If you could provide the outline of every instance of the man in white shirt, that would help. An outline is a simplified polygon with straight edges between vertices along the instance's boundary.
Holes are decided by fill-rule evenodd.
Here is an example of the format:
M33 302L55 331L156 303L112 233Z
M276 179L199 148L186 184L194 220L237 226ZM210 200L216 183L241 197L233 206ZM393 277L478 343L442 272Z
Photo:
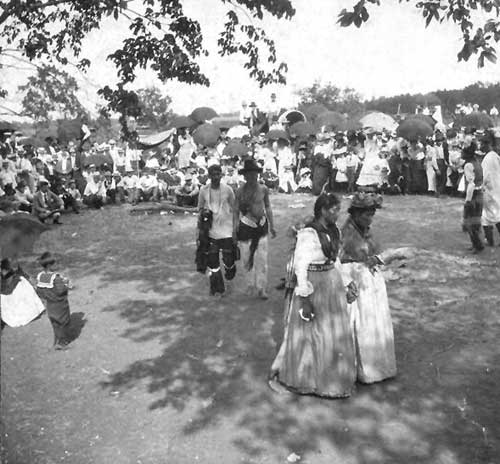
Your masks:
M151 169L145 169L138 182L138 200L148 201L150 200L155 201L159 201L159 194L158 185L159 187L158 181Z
M270 127L278 118L279 116L280 107L276 99L276 94L272 93L270 97L270 101L267 106L266 109L266 114L268 119L268 123Z
M213 165L208 168L210 182L201 188L198 200L198 208L200 212L199 231L199 246L197 252L197 260L198 270L202 272L205 263L208 271L210 286L210 294L223 296L225 292L225 286L220 264L220 255L222 251L222 259L225 271L224 275L227 280L232 280L236 274L235 255L235 244L232 237L233 231L234 204L235 196L233 190L228 186L221 182L222 172L220 165ZM210 226L203 219L207 217L211 217Z
M83 196L83 202L90 207L97 209L101 209L106 201L106 190L103 179L100 174L95 173L87 178L87 184L84 191Z
M239 114L239 120L241 124L246 126L251 128L252 110L247 104L244 100L242 104Z
M130 168L126 170L126 174L121 180L118 185L118 194L120 201L124 201L126 196L129 202L135 205L137 202L137 197L138 177L135 175L133 170Z
M277 155L279 166L278 165L279 188L286 193L293 193L297 189L297 185L295 181L295 177L293 169L296 165L296 160L294 155L289 146L287 141L280 139L278 142L278 151Z
M2 181L2 185L5 186L10 184L14 190L17 185L17 180L15 171L11 169L11 162L7 159L2 159L2 167L0 171L0 180Z

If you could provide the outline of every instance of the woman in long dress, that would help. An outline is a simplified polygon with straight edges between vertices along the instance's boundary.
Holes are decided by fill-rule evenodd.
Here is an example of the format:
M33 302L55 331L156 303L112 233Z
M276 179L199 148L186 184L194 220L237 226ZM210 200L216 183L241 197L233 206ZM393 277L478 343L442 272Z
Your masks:
M298 231L293 263L293 270L296 277L296 287L286 300L285 316L286 314L284 337L277 356L272 364L270 377L271 383L275 380L295 393L316 395L329 398L348 397L352 392L356 378L354 343L346 300L352 301L355 296L355 289L351 286L346 290L338 266L337 256L340 244L340 235L335 223L340 209L340 200L333 194L321 194L316 201L314 209L314 220Z
M357 380L363 383L372 383L396 376L396 365L393 330L392 322L384 278L377 266L383 264L383 260L378 256L380 249L371 232L370 228L376 209L381 206L381 197L371 194L355 193L349 211L349 216L342 229L342 247L339 254L342 265L344 281L352 280L357 288L358 292L357 299L350 306L355 341L357 373Z
M500 234L500 155L492 149L492 139L484 140L481 148L486 154L481 164L483 172L483 208L481 221L488 245L494 246L494 236L493 238L494 226Z
M1 277L0 304L1 318L4 323L11 327L16 327L23 326L35 319L46 309L33 287L27 279L27 275L22 270L19 266L15 268L9 259L5 258L1 262Z

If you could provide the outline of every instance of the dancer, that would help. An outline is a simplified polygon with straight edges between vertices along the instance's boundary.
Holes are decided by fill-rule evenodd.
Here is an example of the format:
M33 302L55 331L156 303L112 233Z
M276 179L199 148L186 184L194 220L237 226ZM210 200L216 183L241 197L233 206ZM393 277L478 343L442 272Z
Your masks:
M465 191L466 193L464 206L463 223L464 229L468 232L473 248L473 253L479 253L484 249L484 245L480 236L481 220L483 209L483 195L482 191L483 177L483 172L481 163L476 154L477 147L476 142L468 140L462 152L462 157L465 161L464 168Z
M495 144L491 133L487 133L481 144L481 150L486 154L481 164L483 172L483 194L484 200L481 220L488 246L494 246L494 236L493 238L494 226L500 234L500 155L493 149Z
M370 228L376 209L381 208L382 199L379 195L358 192L354 194L351 204L348 210L349 216L341 230L342 236L342 246L340 252L344 281L353 281L359 290L359 294L355 302L351 303L350 313L355 338L357 366L357 380L363 383L372 383L396 376L396 365L393 330L384 277L377 267L384 263L379 256L379 246L371 233Z
M313 394L324 397L337 398L350 396L356 380L355 353L354 341L347 304L355 300L356 290L352 284L346 289L339 270L340 266L337 257L340 245L340 235L336 222L340 209L340 199L332 193L323 193L317 199L314 206L314 219L298 231L292 266L296 279L295 289L288 294L285 311L286 315L283 341L271 368L270 385L274 390L281 384L294 392L302 394Z
M205 212L209 212L208 240L206 240L206 263L210 284L210 294L223 296L226 290L220 264L220 254L222 250L222 257L226 280L232 280L236 273L235 254L235 244L232 237L233 229L234 208L235 196L231 187L221 183L222 173L221 165L213 165L208 168L208 173L210 180L209 184L201 188L199 195L198 207L201 220L206 216Z
M238 171L244 176L246 182L237 191L235 200L233 238L239 241L241 256L246 271L246 278L249 292L257 291L260 298L267 299L267 279L268 267L267 263L268 247L268 241L267 236L269 231L273 239L276 235L268 188L264 185L258 182L258 176L263 170L252 158L244 161L244 167Z

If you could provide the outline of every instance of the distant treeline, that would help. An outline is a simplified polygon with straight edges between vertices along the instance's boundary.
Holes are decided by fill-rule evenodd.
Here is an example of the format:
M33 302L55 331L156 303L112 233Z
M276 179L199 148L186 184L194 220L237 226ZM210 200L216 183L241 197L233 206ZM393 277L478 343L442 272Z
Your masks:
M462 89L450 90L439 90L426 94L407 94L390 97L382 97L365 102L366 109L370 111L379 111L391 114L396 114L399 108L400 113L414 113L417 106L433 106L437 104L441 104L444 114L451 116L454 112L457 105L462 104L478 104L480 110L487 110L488 112L493 105L500 109L500 83L490 84L485 84L481 82L477 82Z

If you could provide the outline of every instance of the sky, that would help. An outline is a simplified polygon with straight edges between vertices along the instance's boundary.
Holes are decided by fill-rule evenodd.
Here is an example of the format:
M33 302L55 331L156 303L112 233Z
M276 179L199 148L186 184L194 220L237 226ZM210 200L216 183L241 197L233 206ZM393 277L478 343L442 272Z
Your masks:
M408 93L425 93L433 90L460 88L477 81L494 82L500 80L500 64L489 64L479 70L473 56L468 63L458 62L456 56L461 47L459 30L451 24L432 24L427 29L419 12L409 3L392 0L384 0L381 6L370 7L371 18L360 28L342 28L336 24L338 14L342 9L351 6L355 0L293 0L296 14L292 21L267 17L261 24L275 41L279 59L288 63L287 86L272 85L261 89L247 74L241 57L220 57L217 53L217 40L227 8L220 0L184 0L185 12L200 21L208 56L200 61L202 69L212 82L210 87L195 86L174 82L160 83L152 71L139 72L134 87L156 86L172 98L172 108L176 113L187 114L196 106L210 106L220 113L237 111L243 100L265 104L274 91L283 107L293 107L297 102L297 91L318 81L356 89L365 99ZM98 87L116 82L116 72L106 57L120 43L127 31L126 23L107 20L101 29L90 34L84 43L83 54L93 62L85 78L72 68L71 73L77 77L82 90L79 95L82 103L90 109L98 102L95 92ZM18 109L21 96L16 91L16 86L24 83L30 72L25 71L2 69L0 84L7 87L10 95L8 101L0 104Z

